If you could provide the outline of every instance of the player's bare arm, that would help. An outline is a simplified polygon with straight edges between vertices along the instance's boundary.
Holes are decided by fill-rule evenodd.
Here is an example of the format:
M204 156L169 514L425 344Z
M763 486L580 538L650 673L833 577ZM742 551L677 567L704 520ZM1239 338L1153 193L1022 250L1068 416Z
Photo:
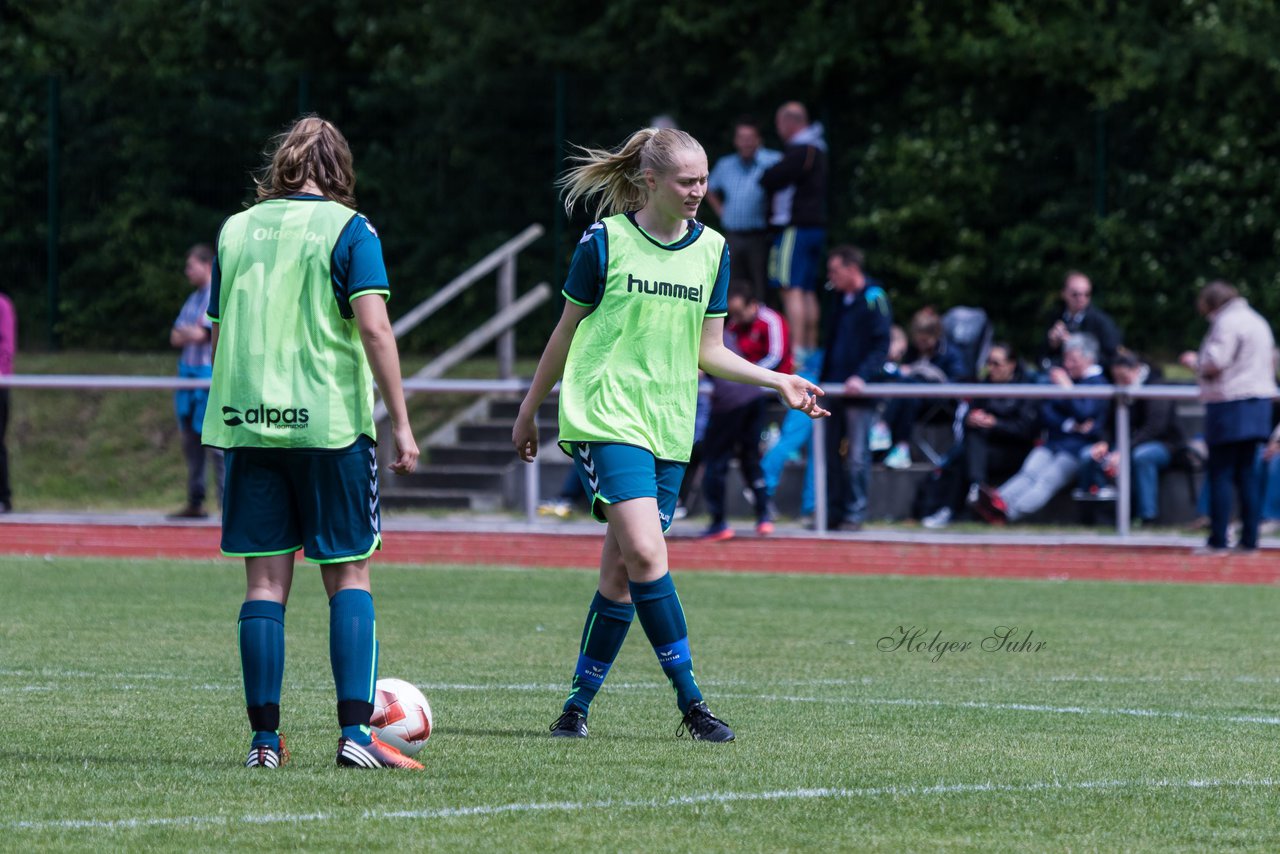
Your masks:
M699 352L699 367L711 375L730 380L759 386L775 390L787 406L804 412L812 418L826 417L831 413L819 406L817 398L824 394L820 387L798 375L781 373L761 368L724 347L723 340L724 318L708 318L703 322Z
M415 470L420 453L409 421L402 386L400 364L394 335L383 298L376 293L353 299L352 305L364 349L391 421L396 457L389 467L394 474L407 474Z
M579 323L589 314L590 309L568 301L541 357L532 382L513 425L512 440L519 457L526 462L531 462L538 452L538 433L535 421L535 415L542 403L563 374L570 346Z

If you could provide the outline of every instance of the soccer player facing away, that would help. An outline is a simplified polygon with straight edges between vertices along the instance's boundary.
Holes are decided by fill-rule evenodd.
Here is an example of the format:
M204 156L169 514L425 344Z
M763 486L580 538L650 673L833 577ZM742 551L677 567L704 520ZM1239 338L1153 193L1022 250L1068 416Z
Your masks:
M203 442L226 450L226 479L221 546L224 555L244 557L248 591L239 615L238 634L248 715L253 735L246 767L276 768L288 759L279 727L284 654L284 619L297 550L318 566L330 604L330 656L336 687L340 738L336 763L346 767L422 769L422 765L375 739L370 729L378 653L368 559L381 546L373 398L374 377L390 414L394 447L393 473L413 472L419 455L406 413L397 351L385 304L390 292L379 239L370 221L353 209L355 176L348 143L334 124L306 115L277 138L257 182L257 203L225 221L220 233L209 310L213 326L214 361L211 394L204 423Z
M513 443L523 461L531 461L539 450L534 415L554 384L563 377L559 400L559 443L571 457L591 499L593 516L607 524L597 591L588 611L571 692L551 730L554 736L586 737L588 711L636 615L675 691L682 729L698 740L731 742L735 733L709 711L694 677L685 617L668 567L665 540L693 440L699 368L715 376L774 389L788 405L818 418L829 414L816 403L822 389L802 378L759 368L723 347L730 263L723 236L693 219L707 191L708 166L703 148L692 136L678 130L649 128L636 132L616 151L583 149L562 180L567 211L580 199L597 196L596 217L609 214L586 230L576 250L564 289L567 304L542 356L513 428Z

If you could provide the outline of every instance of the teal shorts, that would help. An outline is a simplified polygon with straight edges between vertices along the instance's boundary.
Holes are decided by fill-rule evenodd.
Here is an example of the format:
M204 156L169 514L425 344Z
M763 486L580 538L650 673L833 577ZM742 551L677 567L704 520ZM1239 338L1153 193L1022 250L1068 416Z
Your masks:
M656 459L650 451L633 445L610 443L573 443L572 448L575 468L591 503L592 514L599 522L607 522L604 512L604 506L635 498L652 497L657 500L659 520L664 534L670 527L687 464Z
M292 553L302 549L306 560L316 563L336 563L365 559L381 546L377 470L374 443L364 435L353 445L340 450L234 448L226 450L226 462L221 549L225 556L258 557Z

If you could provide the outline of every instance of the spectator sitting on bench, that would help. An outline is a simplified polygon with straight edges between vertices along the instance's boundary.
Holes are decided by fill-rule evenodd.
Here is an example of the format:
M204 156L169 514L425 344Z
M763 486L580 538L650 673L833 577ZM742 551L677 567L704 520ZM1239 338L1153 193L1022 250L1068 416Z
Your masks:
M1136 522L1146 525L1153 524L1159 515L1159 476L1170 464L1178 450L1185 443L1173 400L1147 399L1138 398L1130 404L1130 430L1131 466ZM1112 485L1119 463L1119 454L1115 447L1114 429L1110 429L1107 438L1087 447L1083 455L1074 497L1078 500L1114 500L1116 493ZM1160 384L1159 370L1144 364L1136 354L1121 348L1111 363L1114 385L1131 387ZM1110 424L1114 427L1114 406Z
M961 404L962 413L956 413L964 428L960 441L948 454L946 461L937 473L939 487L933 507L922 507L922 526L931 529L944 528L968 505L977 503L980 486L1007 478L1017 472L1033 447L1041 431L1037 403L1034 399L988 397ZM989 384L1015 384L1027 381L1016 353L1011 345L1003 341L993 343L988 351L983 382Z
M909 345L898 369L897 381L907 383L944 383L958 379L964 372L961 356L945 346L941 318L932 307L924 307L913 315L908 328ZM920 418L924 400L913 398L892 398L887 404L884 416L893 438L893 445L884 461L886 466L897 469L905 469L911 466L910 441L914 426ZM933 401L938 404L950 407L947 401Z
M981 486L974 510L987 521L997 524L1022 519L1042 509L1058 491L1075 480L1080 466L1081 452L1102 438L1108 411L1108 402L1104 399L1074 398L1043 401L1040 407L1041 420L1045 427L1045 442L1032 450L1017 473L996 490ZM1063 365L1049 370L1050 382L1067 389L1080 385L1105 385L1107 381L1098 362L1098 342L1093 336L1082 333L1069 335L1063 347Z

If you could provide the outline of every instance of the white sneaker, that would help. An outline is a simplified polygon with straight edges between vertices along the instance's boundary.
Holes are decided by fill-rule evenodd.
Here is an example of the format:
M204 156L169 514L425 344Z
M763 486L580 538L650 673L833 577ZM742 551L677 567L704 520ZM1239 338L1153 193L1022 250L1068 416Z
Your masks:
M868 437L868 448L873 452L877 452L889 449L893 445L892 441L891 432L887 424L882 420L876 420L870 429Z
M910 468L912 462L909 449L905 444L900 443L894 446L885 457L884 464L888 467L894 469L901 470Z
M937 511L923 518L921 522L922 526L927 529L940 529L948 526L952 518L952 511L950 507L943 507Z

